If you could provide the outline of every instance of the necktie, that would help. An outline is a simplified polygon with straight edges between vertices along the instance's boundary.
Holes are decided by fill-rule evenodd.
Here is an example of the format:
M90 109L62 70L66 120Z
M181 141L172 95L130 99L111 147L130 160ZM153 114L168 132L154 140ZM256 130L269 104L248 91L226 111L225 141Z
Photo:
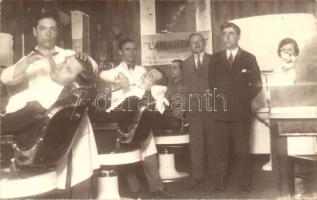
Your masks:
M232 53L230 53L230 56L228 58L229 67L231 68L233 63L234 62Z
M197 69L200 69L201 65L200 55L198 53L197 58L197 67L196 65Z

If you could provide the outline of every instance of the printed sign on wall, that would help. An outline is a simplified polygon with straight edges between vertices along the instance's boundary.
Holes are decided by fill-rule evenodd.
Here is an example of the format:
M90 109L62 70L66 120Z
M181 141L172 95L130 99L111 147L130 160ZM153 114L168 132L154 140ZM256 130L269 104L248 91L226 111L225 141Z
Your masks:
M170 64L172 60L177 59L185 60L190 54L190 51L188 39L189 35L193 32L182 32L178 33L168 33L164 34L144 35L142 37L142 66L165 65ZM200 31L206 41L211 40L210 35L210 31Z

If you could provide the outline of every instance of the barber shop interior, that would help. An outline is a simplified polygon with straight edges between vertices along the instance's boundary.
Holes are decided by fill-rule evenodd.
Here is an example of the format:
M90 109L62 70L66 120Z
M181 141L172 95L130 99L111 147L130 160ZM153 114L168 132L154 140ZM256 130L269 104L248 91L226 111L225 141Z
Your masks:
M237 199L317 199L317 0L86 0L0 0L0 72L1 100L0 199Z

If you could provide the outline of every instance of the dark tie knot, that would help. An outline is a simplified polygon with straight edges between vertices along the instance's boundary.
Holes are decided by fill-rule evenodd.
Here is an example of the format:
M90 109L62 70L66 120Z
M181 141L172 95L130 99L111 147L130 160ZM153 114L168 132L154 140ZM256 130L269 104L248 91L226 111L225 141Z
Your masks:
M234 62L232 53L231 52L228 58L228 62L230 66L234 63L232 62Z

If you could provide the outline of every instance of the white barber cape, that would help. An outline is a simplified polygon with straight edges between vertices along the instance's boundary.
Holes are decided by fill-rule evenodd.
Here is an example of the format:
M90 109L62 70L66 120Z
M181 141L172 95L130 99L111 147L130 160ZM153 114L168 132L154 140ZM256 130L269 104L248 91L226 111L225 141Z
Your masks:
M11 97L6 108L6 113L14 112L22 108L30 101L38 101L43 107L47 109L56 102L63 88L64 87L51 80L50 73L50 69L48 61L44 59L41 59L31 64L28 68L25 75L28 79L28 88L25 90ZM77 131L80 131L79 137L77 137L72 149L73 156L72 163L72 174L71 185L73 186L89 178L92 174L94 169L96 169L100 167L98 160L98 154L92 127L87 114L86 113ZM13 80L13 72L16 65L13 65L5 69L1 75L1 80L4 84L13 85L18 83L24 77L19 77ZM58 176L57 179L57 187L61 189L65 188L66 179L67 159L56 168ZM64 61L66 57L76 54L71 50L65 50L56 46L55 49L58 54L53 57L56 64L58 64ZM94 70L97 70L97 64L91 59Z
M129 80L131 86L128 93L125 93L121 90L112 93L112 97L111 106L107 111L109 112L117 106L122 102L129 96L136 96L141 98L145 92L145 90L138 87L140 85L142 78L147 72L145 68L141 66L136 65L134 69L129 69L125 62L121 62L118 66L112 69L101 72L100 77L102 80L110 82L115 83L117 77L120 72L124 74ZM157 153L157 151L153 133L151 132L148 137L141 145L141 157L143 161L146 157ZM153 91L151 90L152 96L155 98L159 98L163 96L163 98L166 91L166 86L164 90L164 87L160 86L155 87L154 87ZM158 110L162 113L162 109L164 106L158 103L156 106ZM158 102L162 103L168 100L155 100ZM162 92L157 92L160 90L157 88L162 88Z

